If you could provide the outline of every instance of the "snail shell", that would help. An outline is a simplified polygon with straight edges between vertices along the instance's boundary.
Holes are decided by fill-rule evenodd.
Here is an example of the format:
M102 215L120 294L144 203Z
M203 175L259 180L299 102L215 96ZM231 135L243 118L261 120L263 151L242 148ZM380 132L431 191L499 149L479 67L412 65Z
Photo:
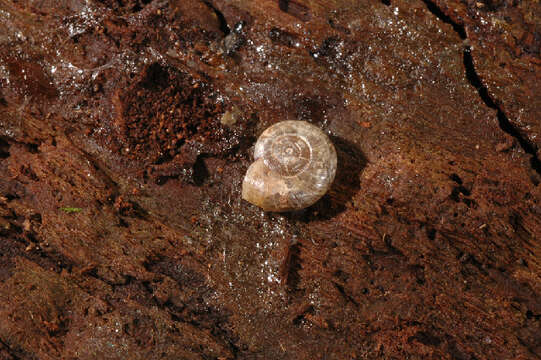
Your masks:
M255 145L254 157L255 161L248 169L242 185L242 198L266 211L275 211L279 212L303 209L313 204L323 196L331 186L335 176L337 165L337 157L335 149L329 138L317 127L304 121L284 121L273 125L265 130L258 139Z

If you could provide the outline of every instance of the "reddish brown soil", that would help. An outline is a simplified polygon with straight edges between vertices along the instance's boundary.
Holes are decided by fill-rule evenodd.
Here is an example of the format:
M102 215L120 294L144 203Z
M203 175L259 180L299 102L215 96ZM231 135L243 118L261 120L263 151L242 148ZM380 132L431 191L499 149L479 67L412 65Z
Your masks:
M541 173L540 4L535 1L397 1L215 0L211 1L151 0L0 0L0 359L541 359ZM308 120L328 132L340 158L336 181L326 197L303 212L282 214L265 213L240 198L242 178L251 161L255 139L267 126L284 119Z

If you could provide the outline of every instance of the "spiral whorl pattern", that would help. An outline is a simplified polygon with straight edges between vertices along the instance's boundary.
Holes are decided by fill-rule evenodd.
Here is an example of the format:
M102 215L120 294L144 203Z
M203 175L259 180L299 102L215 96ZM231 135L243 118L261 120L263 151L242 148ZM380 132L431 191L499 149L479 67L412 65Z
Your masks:
M323 196L333 182L336 170L337 160L335 149L329 139L319 128L304 121L283 121L268 128L261 135L255 145L254 157L255 161L248 170L243 183L242 195L244 199L269 211L285 211L301 209L311 205Z
M304 138L296 134L285 134L277 137L270 145L271 145L264 155L264 159L268 167L285 177L287 177L296 175L307 169L311 159L311 147Z

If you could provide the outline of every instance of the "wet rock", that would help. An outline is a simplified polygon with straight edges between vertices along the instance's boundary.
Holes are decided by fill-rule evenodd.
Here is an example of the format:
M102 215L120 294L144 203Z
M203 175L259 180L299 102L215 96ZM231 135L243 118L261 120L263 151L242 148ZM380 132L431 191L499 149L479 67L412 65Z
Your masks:
M530 359L540 355L541 197L539 168L531 156L539 153L538 38L537 3L505 1L236 1L103 1L0 2L0 335L0 357L24 359L51 358L247 359L394 358ZM339 155L336 179L328 193L312 207L295 213L265 213L241 199L241 181L253 157L253 143L265 128L283 119L307 120L326 131Z

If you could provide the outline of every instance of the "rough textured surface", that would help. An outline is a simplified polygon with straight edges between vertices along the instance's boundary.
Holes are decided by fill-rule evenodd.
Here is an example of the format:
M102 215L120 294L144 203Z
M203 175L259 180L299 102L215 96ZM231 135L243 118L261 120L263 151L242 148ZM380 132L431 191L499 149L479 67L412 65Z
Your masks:
M90 0L0 1L0 359L537 359L541 357L541 201L539 160L534 157L540 146L539 7L538 1L342 1L288 0L270 1ZM267 214L240 199L242 177L250 163L255 139L267 126L284 119L307 120L328 132L338 152L338 175L328 195L303 213Z
M478 78L471 72L472 82L479 90L481 96L488 106L498 110L498 116L504 129L521 137L524 146L532 153L541 150L541 124L539 120L541 116L541 35L541 4L537 1L497 0L465 1L437 1L424 0L431 7L437 4L436 11L453 24L461 37L469 41L464 62L474 64ZM540 170L541 153L538 152L535 167ZM469 55L470 50L473 56Z

